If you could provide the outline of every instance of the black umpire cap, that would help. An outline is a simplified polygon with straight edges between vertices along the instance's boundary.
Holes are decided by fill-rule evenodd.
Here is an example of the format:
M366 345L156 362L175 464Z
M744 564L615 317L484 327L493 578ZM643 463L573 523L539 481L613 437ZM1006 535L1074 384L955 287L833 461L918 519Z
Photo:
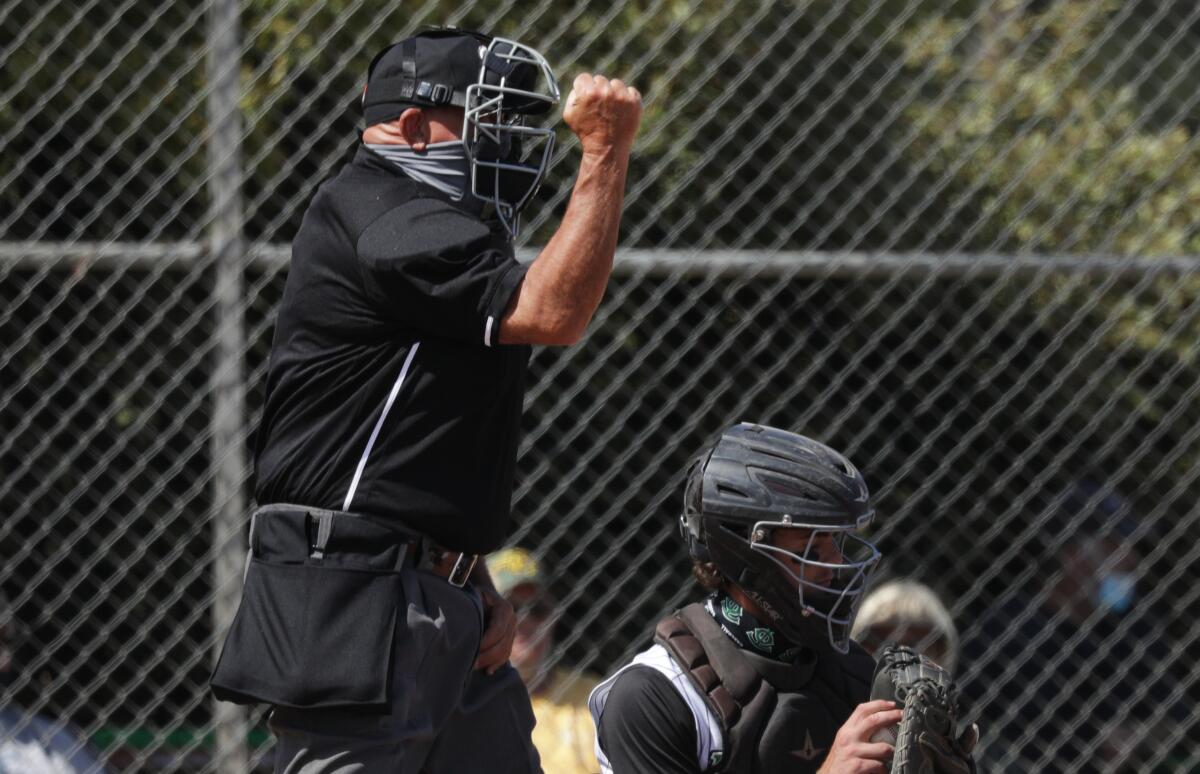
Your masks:
M480 81L481 66L493 40L492 35L454 28L434 28L389 45L376 55L368 68L367 85L361 100L366 126L393 120L409 107L466 106L466 89ZM495 85L505 78L506 85L522 89L529 88L537 74L535 67L505 59L503 49L489 56L483 83ZM515 105L510 102L506 107L522 112L543 112L548 108L541 104Z

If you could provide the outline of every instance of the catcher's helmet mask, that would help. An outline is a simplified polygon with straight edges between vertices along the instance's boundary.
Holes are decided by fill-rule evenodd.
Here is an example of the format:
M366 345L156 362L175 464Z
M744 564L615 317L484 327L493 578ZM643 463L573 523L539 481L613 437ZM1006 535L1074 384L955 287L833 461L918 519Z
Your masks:
M769 617L773 626L795 643L825 639L840 652L848 652L850 628L880 554L874 545L854 532L868 525L874 516L863 477L845 457L827 446L795 433L744 423L727 430L711 451L691 465L685 490L685 506L680 525L694 559L713 562L720 573L743 590ZM802 553L772 544L776 531L808 530L808 539ZM837 548L834 556L819 557L816 546L831 543Z

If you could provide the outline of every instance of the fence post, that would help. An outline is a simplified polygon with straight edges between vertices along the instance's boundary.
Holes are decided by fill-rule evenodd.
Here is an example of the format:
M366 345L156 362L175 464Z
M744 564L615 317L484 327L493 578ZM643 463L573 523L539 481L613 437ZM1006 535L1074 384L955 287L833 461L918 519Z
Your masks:
M210 246L214 270L215 362L211 380L212 409L211 458L213 485L212 557L214 598L212 613L213 627L218 636L214 659L239 603L246 548L242 533L247 505L243 484L247 468L244 437L245 413L243 354L246 350L243 305L243 267L244 255L240 115L238 111L239 85L239 0L210 0L207 29L207 79L209 86L207 109L210 132L208 150L210 209ZM247 716L243 707L214 701L214 769L225 774L243 774L248 768Z

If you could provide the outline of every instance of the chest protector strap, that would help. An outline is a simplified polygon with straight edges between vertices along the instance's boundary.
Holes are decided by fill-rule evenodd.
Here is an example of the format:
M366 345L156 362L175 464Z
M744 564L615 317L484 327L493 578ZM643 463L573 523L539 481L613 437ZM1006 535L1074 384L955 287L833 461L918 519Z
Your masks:
M691 604L659 622L656 628L655 638L688 673L692 682L720 722L724 738L724 757L705 771L725 771L748 772L755 770L754 761L757 743L775 705L775 690L761 675L700 604Z
M820 766L839 728L859 702L866 701L875 662L855 644L846 656L830 650L803 648L793 663L782 663L742 649L729 638L701 604L692 604L663 619L657 626L655 638L683 669L721 724L724 742L722 759L711 762L705 772L736 772L740 774L773 774L777 772L814 772Z

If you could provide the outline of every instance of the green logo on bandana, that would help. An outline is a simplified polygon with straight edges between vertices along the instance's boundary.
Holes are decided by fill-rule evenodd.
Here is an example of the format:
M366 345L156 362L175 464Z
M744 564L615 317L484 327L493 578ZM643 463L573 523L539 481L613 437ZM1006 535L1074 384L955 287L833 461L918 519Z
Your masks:
M768 628L759 627L752 630L748 633L748 637L751 643L758 649L764 652L770 653L774 647L774 632Z
M735 624L739 624L743 613L743 608L737 603L728 597L722 600L722 613L725 618Z
M713 767L719 764L723 759L723 751L717 750L718 751L713 751L710 755L708 764L709 768Z

